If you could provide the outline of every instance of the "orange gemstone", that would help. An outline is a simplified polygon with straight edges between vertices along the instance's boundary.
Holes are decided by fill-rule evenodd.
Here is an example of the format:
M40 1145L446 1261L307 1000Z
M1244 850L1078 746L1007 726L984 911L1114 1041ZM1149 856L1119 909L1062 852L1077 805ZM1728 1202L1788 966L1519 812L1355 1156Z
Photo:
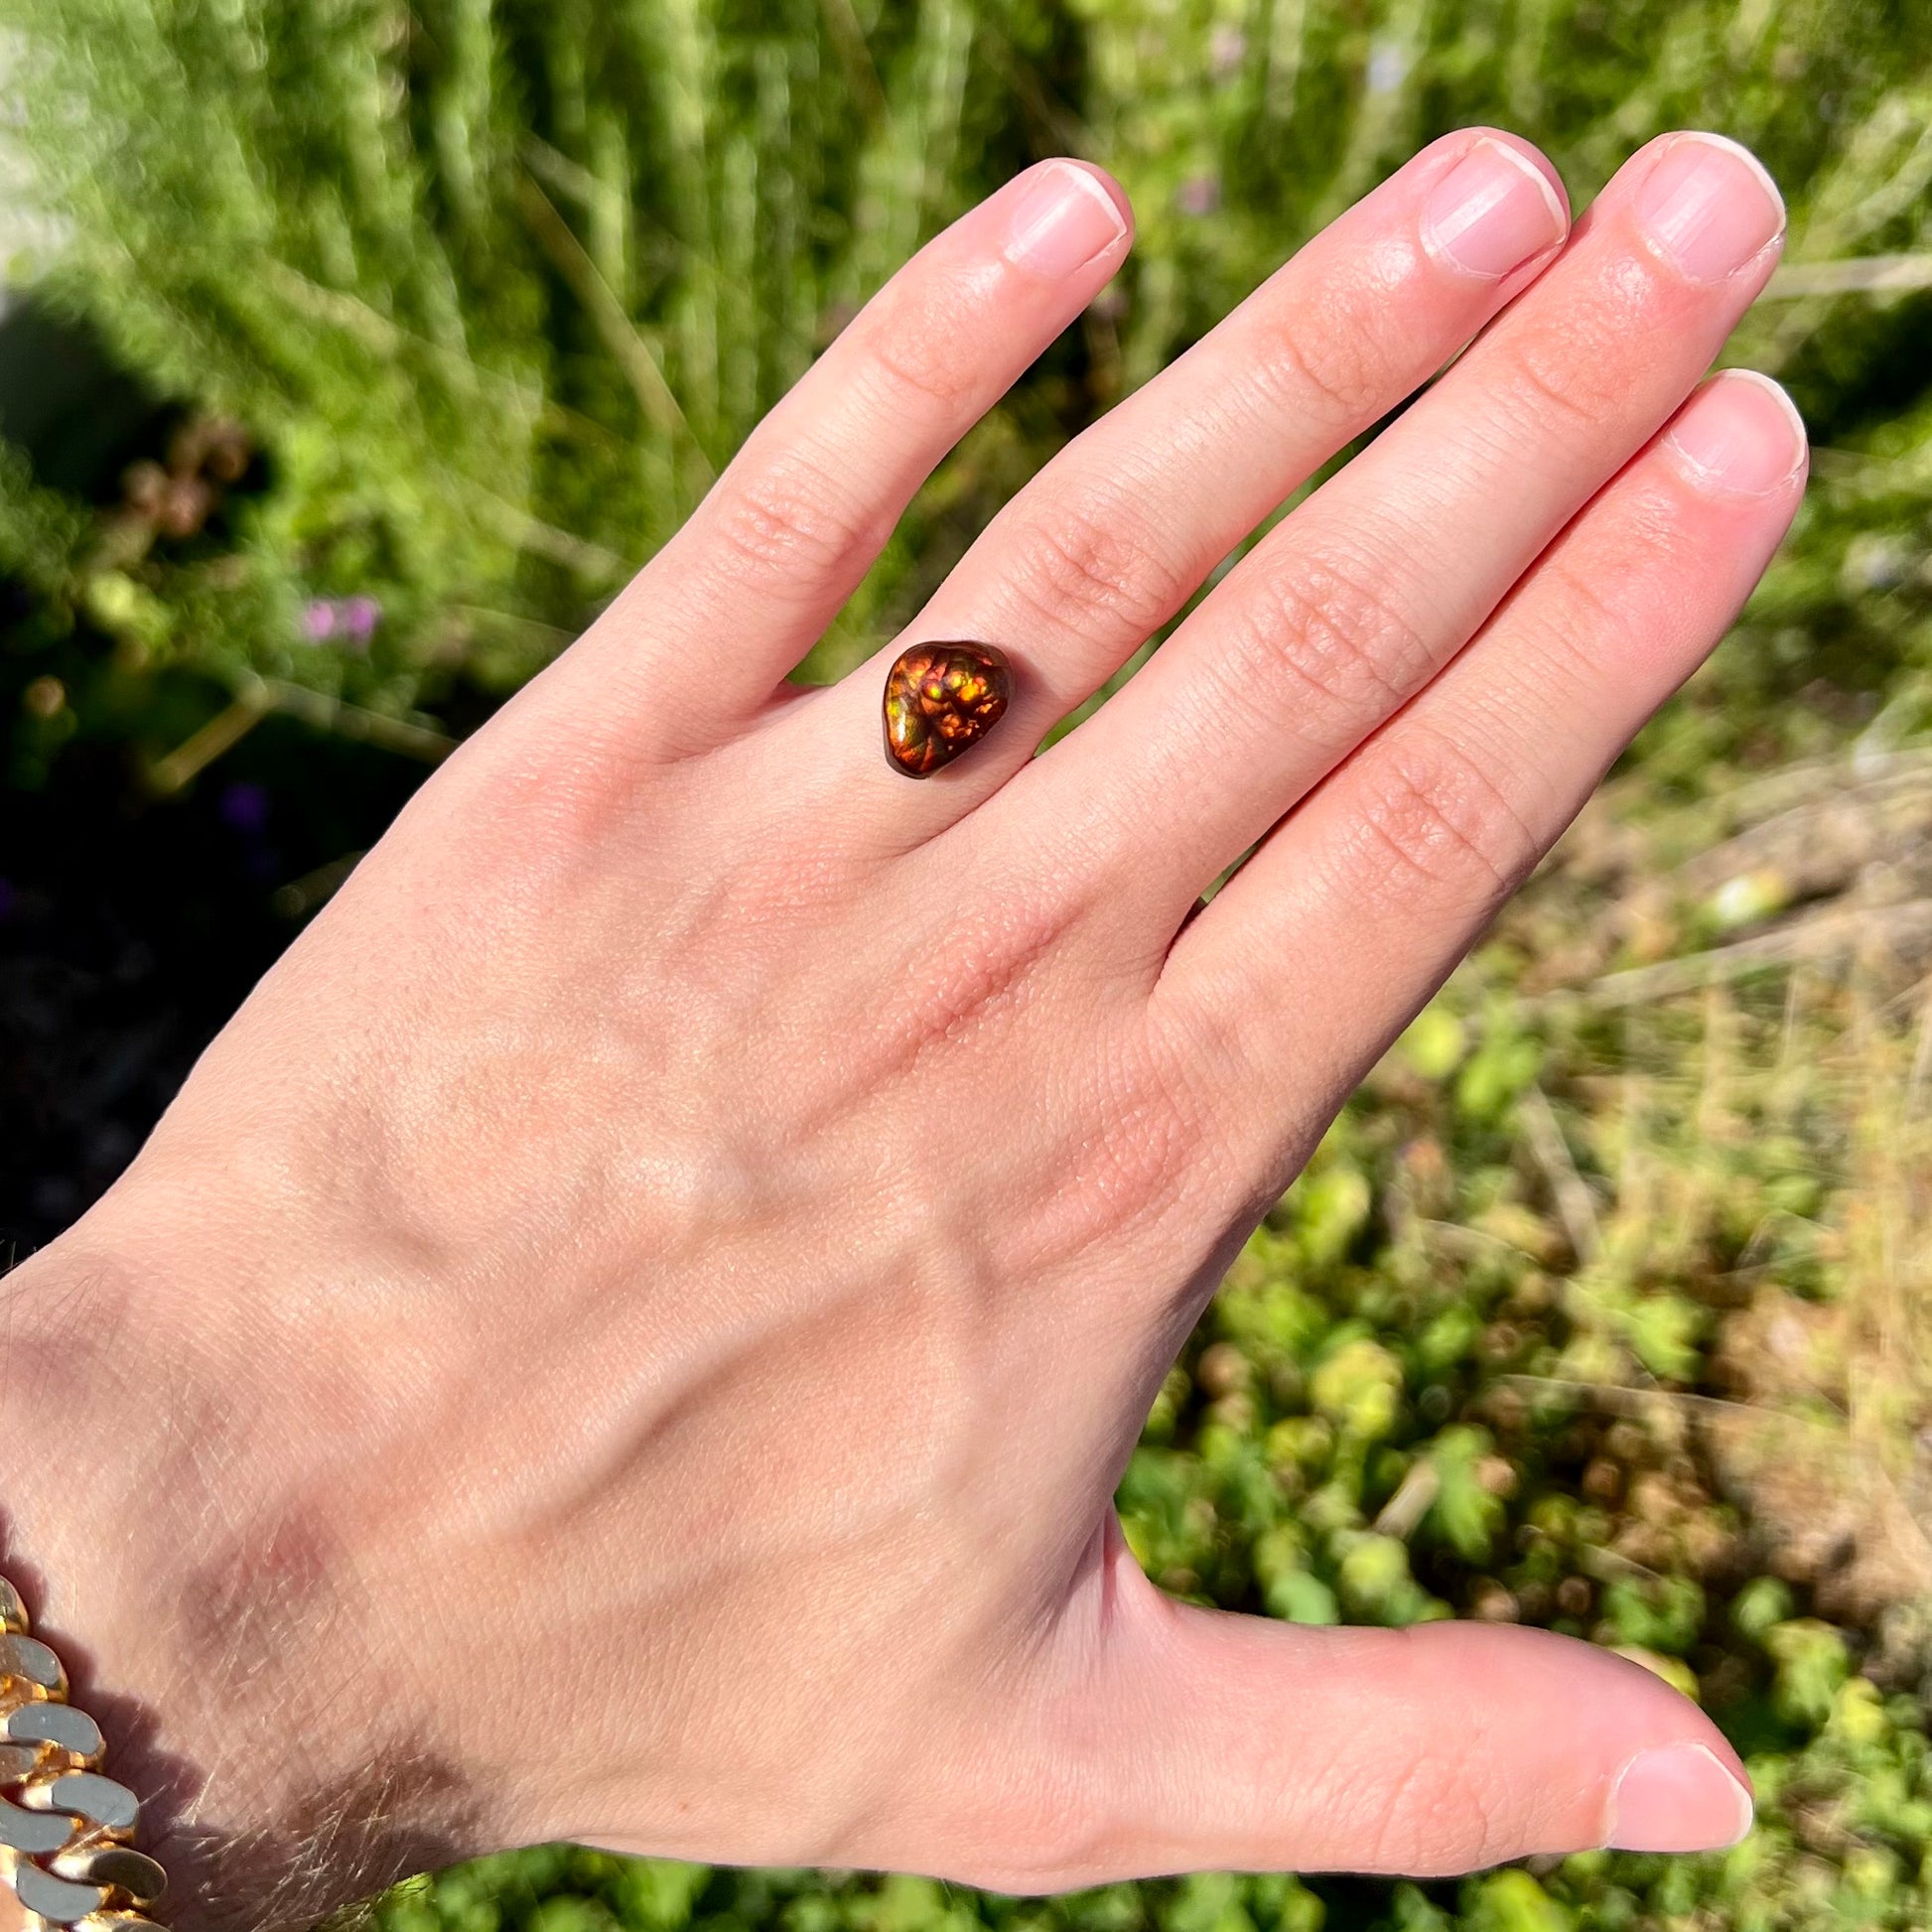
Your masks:
M913 778L925 777L952 761L993 728L1008 706L1014 681L1010 661L998 647L971 641L938 641L913 646L898 656L888 675L884 703L886 755L897 769Z

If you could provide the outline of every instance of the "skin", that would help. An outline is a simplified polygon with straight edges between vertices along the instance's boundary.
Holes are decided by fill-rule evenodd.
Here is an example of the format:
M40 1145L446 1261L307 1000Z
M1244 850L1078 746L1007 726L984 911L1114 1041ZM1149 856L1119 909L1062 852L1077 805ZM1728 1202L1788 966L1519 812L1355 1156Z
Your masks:
M1562 220L1507 274L1461 267L1431 237L1429 196L1482 140L1526 146L1472 129L1429 148L1289 263L1220 329L1063 453L994 522L907 631L837 687L784 686L935 462L1115 272L1129 245L1124 198L1092 170L1120 230L1080 264L1009 255L1055 162L1010 185L922 251L756 433L701 509L595 628L451 760L219 1036L128 1174L76 1228L0 1284L3 1570L19 1580L158 1824L183 1929L296 1923L420 1863L555 1836L707 1861L911 1868L1018 1892L1210 1865L1442 1873L1611 1841L1718 1845L1744 1823L1737 1759L1695 1706L1623 1659L1536 1631L1483 1626L1322 1631L1213 1613L1166 1599L1124 1555L1110 1497L1155 1390L1227 1262L1358 1080L1548 847L1635 729L1710 651L1764 567L1803 491L1803 444L1770 384L1701 375L1775 262L1778 221L1749 166L1732 159L1729 216L1763 243L1721 275L1693 274L1642 224L1642 185L1676 144L1639 152L1566 240ZM1006 643L1021 670L1012 710L960 762L915 785L880 753L885 668L911 641L974 636ZM1444 378L1221 581L1128 689L1046 755L1033 752L1311 470L1476 339ZM1683 1789L1660 1816L1618 1777L1656 1748ZM1694 457L1720 428L1758 459L1727 479ZM1193 919L1201 890L1258 840L1245 870Z

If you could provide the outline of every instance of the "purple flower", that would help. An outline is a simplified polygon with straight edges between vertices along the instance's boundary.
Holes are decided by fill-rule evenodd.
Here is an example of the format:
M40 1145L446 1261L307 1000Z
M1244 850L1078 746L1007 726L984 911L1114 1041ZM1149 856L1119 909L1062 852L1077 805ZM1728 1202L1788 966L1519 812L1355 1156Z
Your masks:
M1184 214L1199 216L1211 215L1220 207L1221 189L1217 176L1205 175L1192 178L1180 185L1175 197L1177 208Z
M334 635L337 629L338 616L336 608L331 602L318 600L310 603L305 609L302 621L304 633L310 642L319 643L326 641Z
M359 643L367 643L380 621L382 613L380 604L374 599L365 595L359 595L348 600L342 610L343 622L347 634Z
M269 810L269 796L264 787L254 782L238 781L225 786L219 801L220 817L230 828L244 835L259 834L265 826Z

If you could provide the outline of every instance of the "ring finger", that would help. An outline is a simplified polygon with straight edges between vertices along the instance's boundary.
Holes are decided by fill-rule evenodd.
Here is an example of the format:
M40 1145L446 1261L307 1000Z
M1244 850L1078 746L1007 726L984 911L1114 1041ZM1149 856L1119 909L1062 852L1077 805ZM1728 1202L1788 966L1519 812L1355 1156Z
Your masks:
M846 824L872 817L887 845L910 848L960 816L1022 766L1046 731L1091 694L1186 601L1218 562L1316 468L1420 386L1553 257L1568 226L1554 172L1515 138L1477 129L1444 137L1305 247L1226 322L1063 452L995 519L901 638L814 702L779 716L775 730L808 734L788 768L811 772ZM982 750L915 791L889 767L878 747L878 714L885 669L907 639L979 638L1009 647L1022 671L1011 711Z

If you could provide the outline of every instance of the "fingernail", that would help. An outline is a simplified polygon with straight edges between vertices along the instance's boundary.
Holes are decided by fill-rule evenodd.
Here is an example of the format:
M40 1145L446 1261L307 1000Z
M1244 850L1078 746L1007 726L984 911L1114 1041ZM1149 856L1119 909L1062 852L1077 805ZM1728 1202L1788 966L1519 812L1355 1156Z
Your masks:
M1684 1852L1724 1849L1739 1843L1752 1827L1753 1809L1749 1792L1707 1746L1680 1744L1641 1751L1623 1770L1611 1799L1606 1848L1629 1851Z
M1498 279L1555 245L1568 229L1562 203L1545 174L1523 154L1503 143L1484 137L1436 185L1424 208L1423 231L1428 242L1463 269L1485 277Z
M1126 232L1126 222L1116 203L1094 175L1065 161L1052 161L1038 167L1013 208L1004 252L1009 261L1044 278L1055 279L1074 273L1118 242Z
M1784 204L1770 175L1748 150L1724 136L1699 132L1675 137L1639 188L1635 203L1638 222L1653 243L1695 282L1720 282L1751 261L1784 230Z
M1698 485L1745 494L1767 494L1788 483L1805 463L1809 444L1801 416L1780 385L1754 371L1733 370L1713 379L1684 407L1665 439Z

